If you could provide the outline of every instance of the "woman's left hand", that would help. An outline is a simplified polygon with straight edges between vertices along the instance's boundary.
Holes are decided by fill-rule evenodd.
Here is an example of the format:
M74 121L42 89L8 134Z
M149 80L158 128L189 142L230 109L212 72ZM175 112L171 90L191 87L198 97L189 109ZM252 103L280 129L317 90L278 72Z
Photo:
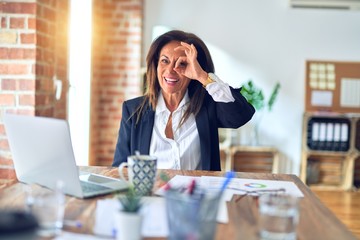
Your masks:
M174 50L176 51L181 50L185 52L186 56L180 57L177 61L174 69L177 73L185 76L191 79L195 79L201 82L205 81L207 78L207 74L201 67L198 61L197 60L197 51L194 45L183 42L181 42L181 46L176 47ZM185 66L182 65L185 63Z

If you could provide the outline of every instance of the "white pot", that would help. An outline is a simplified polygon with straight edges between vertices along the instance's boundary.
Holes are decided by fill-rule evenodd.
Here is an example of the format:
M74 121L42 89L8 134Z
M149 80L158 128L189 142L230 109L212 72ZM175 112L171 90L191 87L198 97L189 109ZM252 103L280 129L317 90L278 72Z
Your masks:
M142 223L143 216L141 214L137 213L131 213L119 211L117 211L114 218L115 222L116 234L116 239L119 240L138 240L142 239L141 231Z

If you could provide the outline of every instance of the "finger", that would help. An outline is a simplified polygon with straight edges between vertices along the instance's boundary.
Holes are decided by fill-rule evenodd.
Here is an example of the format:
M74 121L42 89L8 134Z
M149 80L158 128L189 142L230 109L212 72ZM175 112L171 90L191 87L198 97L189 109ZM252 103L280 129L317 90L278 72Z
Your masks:
M181 45L185 47L190 48L191 45L185 42L180 42Z
M192 52L194 56L197 56L197 50L195 46L194 47L194 43L193 45L192 43L190 47Z
M175 67L174 70L178 75L184 75L184 70L180 69Z
M178 47L174 48L174 51L185 51L186 49L186 47L182 46L177 46Z
M195 56L196 58L197 54L197 50L195 46L193 45L195 44L190 44L183 42L181 42L181 45L185 48L185 52L189 55L191 56Z
M193 44L189 44L185 42L180 42L180 43L183 47L184 50L186 54L190 55L193 54L193 50L197 51L196 50L196 48L194 48Z
M185 75L185 68L177 67L175 66L173 69L177 74L185 76L184 73Z
M181 46L177 46L179 47L174 48L174 51L184 51L185 55L188 56L192 56L193 53L192 52L190 48L188 48Z
M195 46L193 45L195 44L191 44L190 47L192 51L197 52L197 50Z
M181 45L176 47L174 50L177 51L177 50L181 50L185 51L186 50L191 50L191 45L185 42L180 42Z
M190 45L188 46L184 46L184 49L185 53L187 56L192 54Z
M175 68L177 69L181 69L179 68L185 69L188 64L187 59L187 57L183 56L181 57L179 57L175 63Z

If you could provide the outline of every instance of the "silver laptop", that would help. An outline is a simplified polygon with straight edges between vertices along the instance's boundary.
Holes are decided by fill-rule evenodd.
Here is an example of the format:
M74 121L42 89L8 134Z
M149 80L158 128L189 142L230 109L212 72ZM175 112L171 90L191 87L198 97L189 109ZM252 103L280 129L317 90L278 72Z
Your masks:
M13 114L4 114L3 118L17 177L19 181L26 183L35 183L47 187L51 189L55 189L57 180L61 180L64 184L64 193L70 195L80 198L87 198L110 193L127 189L128 185L125 181L100 175L83 172L79 172L74 156L70 134L69 126L67 121L58 119L41 117L17 115Z

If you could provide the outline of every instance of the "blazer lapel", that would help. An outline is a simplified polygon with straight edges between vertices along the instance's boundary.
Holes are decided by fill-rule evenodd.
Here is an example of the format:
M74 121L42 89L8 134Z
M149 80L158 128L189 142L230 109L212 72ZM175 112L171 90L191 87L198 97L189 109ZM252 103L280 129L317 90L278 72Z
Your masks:
M210 118L209 117L205 107L203 106L202 106L196 118L196 122L199 134L200 140L201 156L201 160L202 170L209 170L210 168L211 153L210 132L209 122L206 120Z
M152 132L154 124L155 111L154 111L150 109L146 111L146 112L142 118L141 120L141 124L139 124L140 129L139 130L139 135L137 136L141 136L139 140L139 150L141 154L149 154Z

